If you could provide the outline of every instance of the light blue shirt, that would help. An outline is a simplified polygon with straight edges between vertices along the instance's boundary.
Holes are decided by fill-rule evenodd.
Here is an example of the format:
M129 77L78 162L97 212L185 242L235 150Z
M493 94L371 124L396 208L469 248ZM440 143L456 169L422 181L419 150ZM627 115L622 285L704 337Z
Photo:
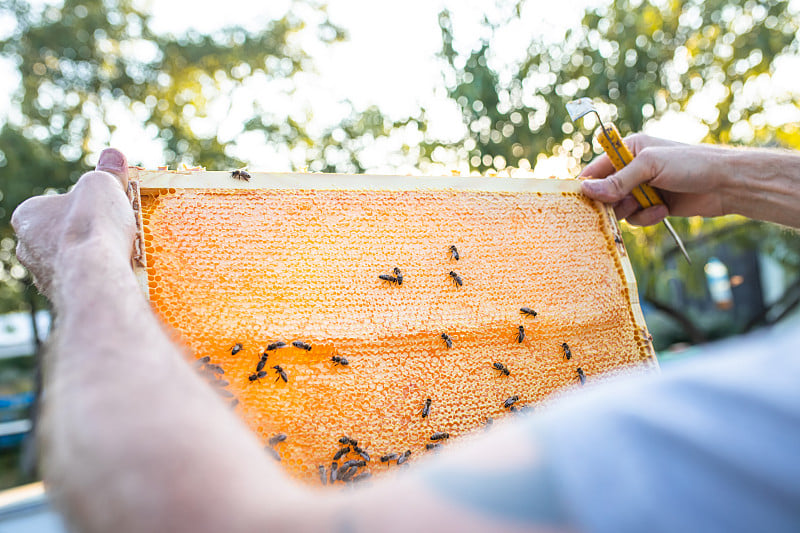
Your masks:
M714 346L707 357L671 366L659 374L600 384L594 389L572 396L538 419L530 419L533 436L545 450L545 463L566 521L581 530L601 532L737 532L800 532L800 326L793 331L738 338Z

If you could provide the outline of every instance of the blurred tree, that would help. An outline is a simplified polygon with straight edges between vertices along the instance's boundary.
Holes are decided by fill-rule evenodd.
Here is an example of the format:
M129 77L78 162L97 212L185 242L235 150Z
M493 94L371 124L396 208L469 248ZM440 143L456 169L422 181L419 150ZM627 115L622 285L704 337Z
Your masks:
M293 0L287 12L255 33L240 27L225 28L208 35L191 30L178 36L153 32L149 16L131 0L65 0L61 2L32 4L22 0L0 0L0 19L16 23L0 42L0 58L15 64L21 83L12 96L12 112L0 131L0 312L25 307L20 297L25 273L13 257L13 233L8 225L11 212L25 198L48 191L63 191L88 169L90 152L127 121L143 125L147 140L156 139L163 148L163 164L174 166L182 162L220 169L242 166L230 151L238 134L221 139L210 107L242 105L235 92L254 78L291 99L297 73L313 70L312 59L306 51L310 39L326 45L346 38L342 29L329 22L325 8L314 0ZM331 128L314 137L305 129L309 116L298 120L285 109L260 109L257 102L249 101L251 120L245 122L238 133L259 130L271 146L310 147L304 159L322 158L325 169L360 171L358 157L351 152L358 147L355 137L381 135L386 131L383 119L375 109L360 115L354 110L342 119L346 128ZM325 151L328 144L335 145L338 165L327 161Z
M466 129L465 138L448 144L429 138L423 147L425 157L433 162L444 147L479 171L509 167L531 168L538 158L551 155L566 156L572 174L577 174L581 165L603 151L591 138L596 123L590 115L578 124L571 123L565 109L565 102L585 95L596 99L604 119L613 120L624 134L641 130L647 121L663 117L666 113L686 112L707 128L706 141L800 148L800 130L796 121L769 122L768 115L796 116L800 108L800 90L775 92L770 80L780 62L797 56L800 21L789 0L614 0L586 11L580 28L568 30L559 41L552 42L534 39L524 60L511 66L494 52L495 37L507 29L507 23L483 23L489 31L466 52L459 51L455 43L460 42L450 12L442 11L439 20L448 94L460 107ZM706 338L689 313L670 304L668 282L678 276L695 290L703 290L706 248L694 248L695 266L691 268L674 259L674 244L660 225L646 228L626 227L626 240L644 298L682 323L689 340L702 341ZM726 232L736 236L737 245L755 247L759 244L782 248L781 261L796 272L800 272L797 235L766 224L750 224L748 232ZM713 220L692 219L672 221L680 234L689 239L730 225L739 226L743 220L729 217ZM501 2L512 19L525 15L526 1Z

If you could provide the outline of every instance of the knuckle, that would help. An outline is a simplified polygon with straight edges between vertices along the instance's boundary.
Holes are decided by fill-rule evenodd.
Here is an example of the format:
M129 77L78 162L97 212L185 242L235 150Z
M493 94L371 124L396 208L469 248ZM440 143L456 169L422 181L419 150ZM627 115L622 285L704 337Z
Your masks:
M623 186L622 182L618 174L613 174L607 178L608 182L611 186L615 197L619 198L623 197L626 193Z

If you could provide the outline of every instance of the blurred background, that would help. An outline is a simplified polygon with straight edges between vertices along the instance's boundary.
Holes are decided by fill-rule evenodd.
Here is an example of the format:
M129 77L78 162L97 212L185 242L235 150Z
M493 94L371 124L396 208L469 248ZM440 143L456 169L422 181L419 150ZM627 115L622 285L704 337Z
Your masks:
M95 163L100 150L108 144L122 149L134 166L201 165L210 169L295 170L360 173L517 175L524 171L540 176L572 177L602 149L592 141L593 119L571 124L563 104L584 95L595 99L603 115L627 134L640 131L680 141L799 149L800 141L800 0L577 0L569 2L498 0L408 0L401 2L343 0L205 1L89 0L34 1L0 0L0 313L0 467L0 489L31 481L36 475L20 467L29 430L38 347L49 329L49 309L14 256L15 238L8 221L15 206L32 195L64 192ZM624 238L639 282L640 298L661 362L702 355L703 343L790 321L800 302L800 239L794 231L733 216L716 219L673 219L695 263L687 265L662 227L638 228L623 224Z

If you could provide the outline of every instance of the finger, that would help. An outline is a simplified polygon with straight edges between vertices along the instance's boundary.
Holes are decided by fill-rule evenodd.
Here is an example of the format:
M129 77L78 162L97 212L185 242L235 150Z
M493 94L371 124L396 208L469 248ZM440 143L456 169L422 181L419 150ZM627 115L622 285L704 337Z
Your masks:
M647 226L659 223L669 214L667 207L663 204L644 209L627 217L627 221L632 224L639 226Z
M586 180L582 182L582 192L591 198L606 203L614 203L620 201L637 186L648 181L654 177L652 157L647 155L652 151L644 150L642 154L635 158L625 167L604 179L594 180Z
M102 171L107 172L113 175L118 179L124 190L127 190L128 176L128 166L126 158L121 152L113 148L106 148L101 153L96 168L97 171Z
M614 206L616 217L621 220L627 218L641 209L640 205L632 195L629 195L624 198Z
M597 157L583 169L579 177L604 178L616 170L607 155L604 154Z

